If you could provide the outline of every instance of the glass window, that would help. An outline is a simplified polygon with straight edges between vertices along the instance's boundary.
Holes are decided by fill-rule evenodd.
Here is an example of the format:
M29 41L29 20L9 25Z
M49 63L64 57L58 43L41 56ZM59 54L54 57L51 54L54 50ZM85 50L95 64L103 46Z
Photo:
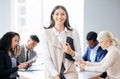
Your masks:
M21 35L22 39L26 39L26 37L32 33L37 32L35 31L39 31L40 27L48 26L50 22L50 14L53 8L57 5L64 5L68 12L69 16L69 20L72 27L77 29L79 32L82 46L80 47L83 47L83 18L84 0L11 0L10 5L10 30L13 30L19 32Z

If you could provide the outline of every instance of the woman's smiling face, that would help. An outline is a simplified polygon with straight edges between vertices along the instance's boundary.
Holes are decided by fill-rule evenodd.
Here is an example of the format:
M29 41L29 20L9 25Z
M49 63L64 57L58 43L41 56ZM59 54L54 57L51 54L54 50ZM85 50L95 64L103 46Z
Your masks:
M55 24L62 25L63 25L67 17L65 11L62 9L60 8L56 10L52 16L55 22Z

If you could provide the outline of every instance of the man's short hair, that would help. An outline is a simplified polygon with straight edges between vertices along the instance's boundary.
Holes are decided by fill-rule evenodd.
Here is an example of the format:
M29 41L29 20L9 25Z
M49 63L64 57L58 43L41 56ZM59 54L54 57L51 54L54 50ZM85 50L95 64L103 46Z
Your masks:
M87 34L86 38L88 41L91 40L96 41L97 37L97 33L93 31L91 31Z
M39 44L40 41L37 35L31 35L30 38L34 41L38 42Z

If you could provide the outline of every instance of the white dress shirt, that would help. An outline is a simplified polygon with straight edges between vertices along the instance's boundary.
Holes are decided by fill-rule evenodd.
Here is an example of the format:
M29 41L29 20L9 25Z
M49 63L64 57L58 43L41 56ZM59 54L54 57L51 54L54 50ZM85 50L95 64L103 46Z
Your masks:
M25 60L27 57L27 50L28 52L28 60L30 56L30 54L29 52L31 51L28 51L28 50L24 44L25 54Z
M95 62L95 57L96 59L97 52L99 45L95 46L95 47L91 49L90 56L90 58L91 62Z

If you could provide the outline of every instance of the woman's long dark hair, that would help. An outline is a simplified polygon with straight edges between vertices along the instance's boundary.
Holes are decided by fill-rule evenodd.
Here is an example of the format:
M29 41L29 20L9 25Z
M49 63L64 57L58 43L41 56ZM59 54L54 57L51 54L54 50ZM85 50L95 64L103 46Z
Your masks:
M8 52L9 50L13 53L14 50L11 48L12 40L12 39L16 34L19 38L20 40L20 37L18 33L14 32L7 32L7 33L3 35L3 36L0 40L0 50L2 50Z
M64 6L60 5L59 5L55 7L52 12L50 18L51 18L51 22L49 26L50 27L45 27L43 28L47 29L51 28L55 26L55 22L52 16L55 12L56 10L61 8L62 9L65 11L67 17L64 23L64 25L67 29L72 31L73 30L70 25L69 20L68 13Z

